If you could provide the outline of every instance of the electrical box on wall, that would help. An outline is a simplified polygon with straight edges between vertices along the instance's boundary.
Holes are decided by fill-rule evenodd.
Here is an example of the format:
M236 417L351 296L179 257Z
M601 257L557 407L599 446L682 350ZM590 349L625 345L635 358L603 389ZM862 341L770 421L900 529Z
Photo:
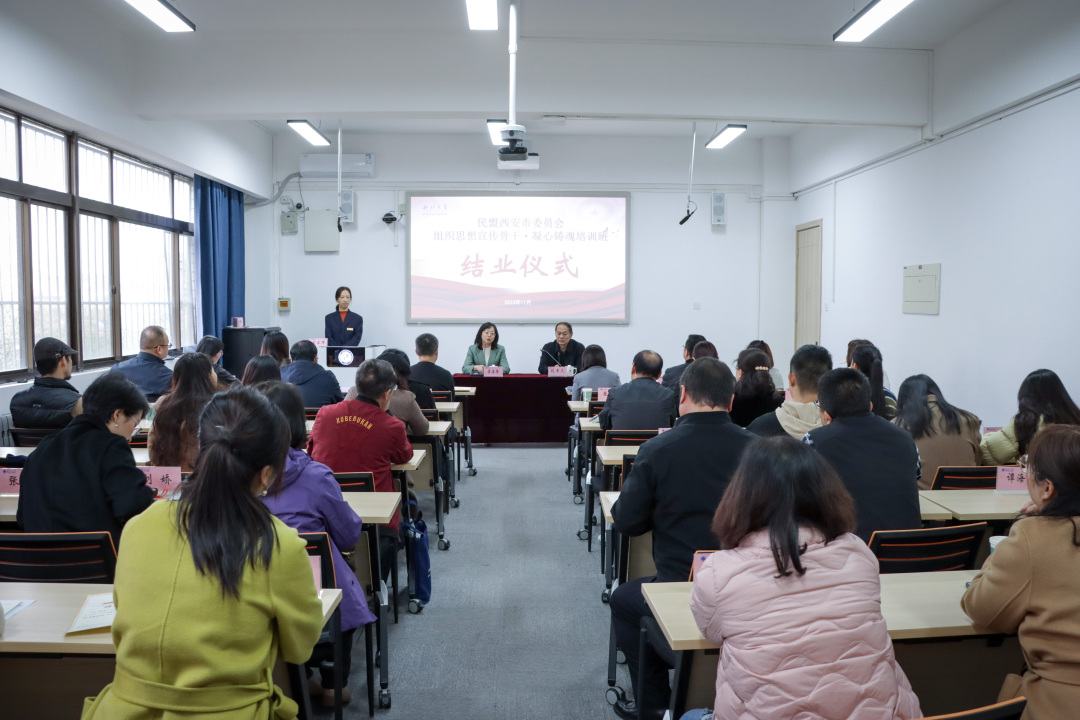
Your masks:
M903 294L902 311L906 314L922 314L939 315L941 264L924 264L907 266L903 267Z
M297 213L290 211L284 211L281 213L280 230L281 234L294 234L298 232Z
M291 302L290 298L278 298L278 308L279 312L287 312L291 310Z
M304 243L306 252L338 252L340 247L340 234L338 228L338 212L333 210L307 211L305 218L305 224Z

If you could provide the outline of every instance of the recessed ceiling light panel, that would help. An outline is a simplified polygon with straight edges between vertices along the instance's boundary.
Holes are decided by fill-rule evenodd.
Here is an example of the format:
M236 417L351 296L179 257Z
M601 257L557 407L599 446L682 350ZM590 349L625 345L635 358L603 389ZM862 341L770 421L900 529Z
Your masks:
M195 25L177 10L166 0L126 0L126 2L167 32L195 32Z

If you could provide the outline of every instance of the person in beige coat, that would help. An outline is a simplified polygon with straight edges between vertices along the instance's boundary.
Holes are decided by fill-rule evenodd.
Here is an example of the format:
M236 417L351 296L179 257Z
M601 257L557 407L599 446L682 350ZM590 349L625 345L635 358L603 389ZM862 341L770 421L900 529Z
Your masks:
M993 633L1018 633L1027 668L1022 678L1007 676L1000 699L1025 696L1028 701L1022 720L1058 720L1077 716L1080 705L1080 521L1080 427L1053 424L1034 436L1028 455L1027 478L1031 502L1022 512L1028 516L1015 523L1008 537L999 543L963 597L961 606L977 627Z
M1026 451L1032 439L1046 424L1061 424L1080 425L1080 410L1070 396L1059 377L1053 371L1041 369L1032 372L1023 381L1018 392L1018 412L1000 431L992 432L983 437L981 444L984 465L1014 465Z
M936 383L925 374L908 377L901 385L898 392L897 416L892 422L911 433L918 449L923 471L919 483L919 490L927 490L931 488L937 469L942 466L973 466L982 464L982 454L980 448L980 419L971 413L953 406L946 401Z

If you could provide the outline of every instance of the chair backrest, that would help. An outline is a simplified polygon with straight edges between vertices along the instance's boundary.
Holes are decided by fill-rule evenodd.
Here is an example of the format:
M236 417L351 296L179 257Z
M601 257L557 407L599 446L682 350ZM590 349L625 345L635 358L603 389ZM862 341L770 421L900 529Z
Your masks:
M304 407L305 420L314 420L320 408L318 407Z
M113 583L116 565L116 551L109 531L95 532L53 533L0 533L0 582L57 582L106 584Z
M997 470L996 466L939 466L935 474L931 489L935 490L954 489L992 489L996 487Z
M299 533L299 537L306 543L306 548L309 556L319 558L320 562L321 587L325 589L337 588L336 574L333 562L333 552L327 532L317 532L315 533Z
M974 569L974 564L988 526L984 523L936 528L908 530L874 531L868 546L878 559L881 573L900 573Z
M21 447L35 447L47 436L58 432L64 428L18 428L12 427L10 430L14 445Z
M624 456L620 474L618 472L615 482L614 488L621 492L622 484L629 475L632 470L636 456Z
M942 715L928 716L923 720L1019 720L1026 706L1026 697L1020 697L1011 700L984 707L961 712Z
M341 487L342 492L374 492L375 488L374 483L374 476L372 472L341 472L333 474L335 478Z
M148 447L148 433L136 433L131 438L129 442L130 447L135 448L144 448Z
M603 445L614 446L637 446L658 435L658 430L610 430L605 433Z
M593 417L599 414L605 405L604 401L592 400L588 402L587 411L587 417Z
M425 418L430 421L439 421L439 411L435 408L421 408L421 411Z
M431 392L435 402L453 402L453 392L449 390L436 390L432 389Z

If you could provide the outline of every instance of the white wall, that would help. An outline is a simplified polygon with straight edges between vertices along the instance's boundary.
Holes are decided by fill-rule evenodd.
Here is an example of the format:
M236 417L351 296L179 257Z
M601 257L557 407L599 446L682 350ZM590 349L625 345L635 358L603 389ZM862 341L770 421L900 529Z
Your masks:
M1080 143L1074 130L1080 118L1080 92L1075 92L805 195L798 199L795 222L824 219L822 343L842 360L848 339L865 336L880 346L894 390L907 375L926 372L938 382L949 401L978 413L986 425L1002 425L1015 411L1015 394L1024 375L1040 366L1056 370L1076 397L1080 397L1080 342L1071 316L1080 299L1075 270L1080 266L1080 206L1076 201L1075 169L1080 161ZM939 316L901 314L901 269L905 264L942 263L942 290Z

